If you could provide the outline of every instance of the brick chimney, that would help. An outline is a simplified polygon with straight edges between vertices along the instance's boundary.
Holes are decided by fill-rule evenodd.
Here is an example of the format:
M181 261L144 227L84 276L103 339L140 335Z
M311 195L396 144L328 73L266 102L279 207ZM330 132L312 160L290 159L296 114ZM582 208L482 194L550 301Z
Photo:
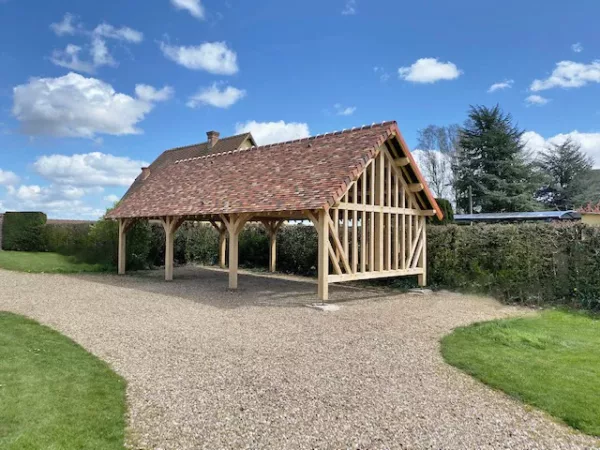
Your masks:
M220 133L216 131L209 131L205 134L207 134L208 140L207 144L209 149L212 149L219 139Z

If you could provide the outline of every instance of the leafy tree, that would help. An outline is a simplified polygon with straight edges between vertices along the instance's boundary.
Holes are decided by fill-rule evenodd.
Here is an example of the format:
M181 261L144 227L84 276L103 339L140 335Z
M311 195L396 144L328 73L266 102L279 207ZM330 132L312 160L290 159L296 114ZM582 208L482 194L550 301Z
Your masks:
M514 125L510 114L504 114L498 105L491 108L483 106L471 106L465 126L460 130L457 153L453 164L455 175L454 185L457 197L457 208L466 212L469 207L469 189L472 189L473 209L480 212L516 212L536 209L537 203L534 198L534 194L539 185L533 164L529 162L521 141L522 131Z
M591 175L592 161L590 157L582 151L580 145L569 139L562 144L553 144L539 155L537 163L544 178L544 183L537 193L537 198L545 205L556 210L568 210L582 205L589 201L589 185L587 181Z
M418 143L418 148L422 151L416 155L419 161L419 165L423 172L435 196L447 198L452 195L453 176L452 169L452 159L455 153L459 127L457 125L443 126L429 125L425 129L419 130Z

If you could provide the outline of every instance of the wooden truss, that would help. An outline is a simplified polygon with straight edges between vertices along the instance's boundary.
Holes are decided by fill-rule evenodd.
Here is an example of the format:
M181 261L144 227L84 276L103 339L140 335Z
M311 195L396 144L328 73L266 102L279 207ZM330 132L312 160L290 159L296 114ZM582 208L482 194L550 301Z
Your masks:
M227 242L229 249L229 288L237 289L238 249L239 234L247 221L260 221L265 227L269 236L269 268L272 273L276 270L276 240L277 232L285 220L311 220L318 232L318 295L320 300L328 300L328 283L398 276L417 275L419 284L426 285L426 216L433 216L436 211L424 209L423 204L416 194L424 189L423 184L411 182L405 167L409 164L409 159L397 154L387 144L380 147L374 158L370 160L358 178L351 183L338 203L328 209L297 211L231 214L205 216L175 217L171 216L155 218L161 221L165 230L166 247L165 256L165 280L173 280L173 243L175 230L186 220L209 221L219 233L219 265L223 268L227 266L226 256ZM119 219L119 274L125 273L125 235L136 219Z
M426 217L435 213L420 208L415 194L424 188L421 184L409 183L402 168L408 161L403 158L394 159L386 147L382 147L374 159L370 161L357 180L350 185L338 204L328 210L305 211L319 232L319 298L326 300L328 283L408 275L418 275L419 285L426 285ZM329 262L334 271L329 275Z

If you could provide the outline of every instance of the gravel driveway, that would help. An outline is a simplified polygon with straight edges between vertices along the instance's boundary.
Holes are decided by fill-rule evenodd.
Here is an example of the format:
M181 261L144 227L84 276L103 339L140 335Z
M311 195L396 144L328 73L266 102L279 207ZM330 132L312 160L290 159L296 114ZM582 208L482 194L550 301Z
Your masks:
M128 380L130 439L134 448L186 449L400 449L599 448L596 440L581 435L479 383L444 363L439 354L438 339L455 327L475 321L516 315L524 312L483 298L443 293L428 295L398 295L394 292L332 287L331 296L341 310L326 313L304 306L315 301L315 284L241 274L239 292L226 291L226 273L205 269L183 268L176 270L174 283L164 283L161 272L135 276L89 275L85 276L33 275L0 271L0 309L23 313L63 332L109 363Z

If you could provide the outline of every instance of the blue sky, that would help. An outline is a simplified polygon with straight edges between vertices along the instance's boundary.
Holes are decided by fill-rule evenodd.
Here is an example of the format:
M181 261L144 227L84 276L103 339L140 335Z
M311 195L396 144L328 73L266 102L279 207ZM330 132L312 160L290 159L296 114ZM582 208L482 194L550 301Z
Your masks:
M124 192L143 164L150 162L164 149L204 141L208 130L218 130L224 136L249 129L263 144L388 120L396 120L409 145L414 148L418 130L430 124L463 123L470 104L501 105L527 132L525 136L532 151L572 136L594 158L596 167L600 167L600 37L596 21L600 14L600 2L583 0L568 5L557 1L455 1L401 2L389 0L249 1L184 0L72 1L0 0L0 210L45 210L50 217L96 218Z

